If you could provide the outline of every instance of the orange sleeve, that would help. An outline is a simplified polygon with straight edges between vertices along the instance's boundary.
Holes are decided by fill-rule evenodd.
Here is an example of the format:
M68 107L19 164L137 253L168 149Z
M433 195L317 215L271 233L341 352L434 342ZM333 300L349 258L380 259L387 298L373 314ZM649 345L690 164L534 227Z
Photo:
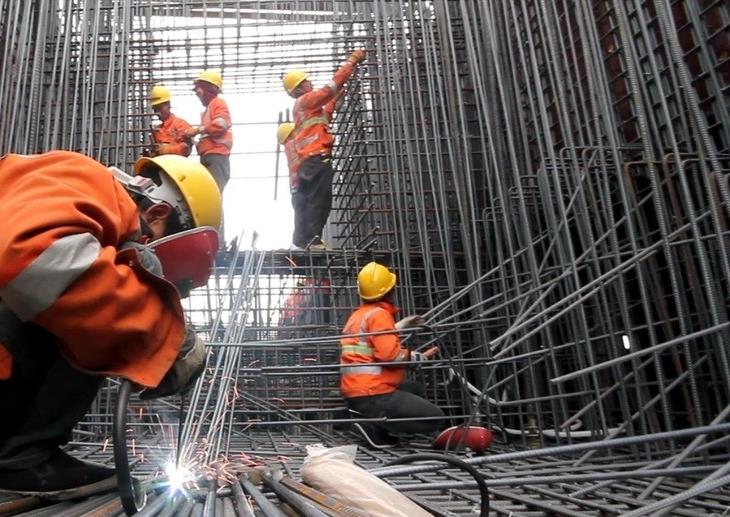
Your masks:
M381 334L368 337L374 349L374 357L377 361L386 362L396 361L401 353L400 339L396 332L392 334ZM368 317L368 332L381 332L395 329L395 322L393 316L385 310L377 310Z
M311 109L325 106L337 94L337 90L342 87L352 74L354 70L354 65L348 61L343 64L337 71L328 85L324 87L304 94L296 99L297 108L302 109Z
M137 263L137 256L131 249L117 254L117 247L139 230L139 218L136 205L103 165L76 153L56 151L36 156L9 155L0 162L0 219L5 223L0 230L0 295L9 307L23 319L33 321L57 337L63 354L78 368L96 374L120 375L149 388L156 386L174 361L184 336L185 326L179 298L172 284L150 274ZM60 249L64 260L77 260L77 270L71 276L61 268L38 269L37 264ZM67 247L82 240L87 246L76 251ZM57 292L51 287L63 279ZM58 243L71 243L64 248ZM86 258L77 259L75 253Z
M209 110L210 122L204 126L206 133L214 137L222 136L233 127L229 110L225 101L219 97L215 97L211 102L209 106Z
M192 147L193 143L192 138L186 136L186 131L191 128L191 125L184 120L176 117L173 131L175 136L174 143L170 144L170 150L172 154L176 154L187 157L191 154Z

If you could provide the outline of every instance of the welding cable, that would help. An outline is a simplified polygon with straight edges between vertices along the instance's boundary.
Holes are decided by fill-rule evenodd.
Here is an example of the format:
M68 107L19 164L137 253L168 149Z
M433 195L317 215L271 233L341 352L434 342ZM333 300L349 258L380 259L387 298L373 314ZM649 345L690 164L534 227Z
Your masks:
M454 456L434 453L417 453L415 454L405 455L385 464L385 467L411 463L419 461L442 461L466 471L475 479L480 493L481 500L480 504L481 508L480 513L480 517L488 517L489 513L489 494L488 489L481 473L473 466Z
M146 494L132 477L130 472L127 452L126 427L127 408L132 388L130 380L123 379L120 384L115 415L113 424L114 460L117 478L118 489L125 513L129 516L136 514L144 508L147 498Z

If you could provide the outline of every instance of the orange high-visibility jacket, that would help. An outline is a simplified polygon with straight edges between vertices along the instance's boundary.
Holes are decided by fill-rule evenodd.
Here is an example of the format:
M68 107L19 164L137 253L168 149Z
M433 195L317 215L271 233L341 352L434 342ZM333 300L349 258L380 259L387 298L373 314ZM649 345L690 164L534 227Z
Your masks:
M171 114L153 134L154 141L159 144L168 144L167 151L159 154L175 154L187 157L191 154L192 146L192 139L184 134L192 126L184 120Z
M290 189L293 193L298 187L299 182L298 175L299 169L303 160L299 155L296 149L296 144L293 138L289 138L284 145L285 152L288 163L289 177Z
M214 154L230 155L233 143L232 124L230 113L226 103L221 97L214 97L201 115L201 125L205 128L205 132L201 135L196 147L199 155Z
M330 155L334 139L328 130L331 116L334 109L334 103L330 103L340 89L353 73L354 65L348 61L339 68L331 80L325 87L303 94L296 99L293 109L293 117L295 128L293 135L299 155L304 158L319 155Z
M176 358L185 334L185 324L179 296L172 284L151 274L140 265L134 250L117 251L120 245L139 236L140 225L137 206L106 167L87 157L67 151L53 151L41 155L27 156L9 154L0 160L0 298L22 321L31 321L44 328L56 337L62 353L70 363L89 373L123 376L145 387L154 387L159 383Z
M410 351L401 346L398 333L387 333L372 336L352 337L341 337L341 364L354 365L341 368L341 379L340 386L343 397L348 398L393 393L405 378L405 367L395 365L381 366L377 362L410 361ZM385 300L372 303L363 303L349 318L343 330L343 334L361 334L386 331L395 329L394 317L398 309Z

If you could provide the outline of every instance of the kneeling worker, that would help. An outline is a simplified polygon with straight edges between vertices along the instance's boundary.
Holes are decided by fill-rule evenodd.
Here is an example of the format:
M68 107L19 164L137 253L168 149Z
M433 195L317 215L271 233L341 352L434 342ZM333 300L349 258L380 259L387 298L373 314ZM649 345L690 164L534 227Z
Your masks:
M362 268L358 276L358 291L362 303L349 318L343 330L344 336L341 340L341 364L346 365L341 368L340 390L349 409L368 418L415 419L411 421L385 422L376 425L368 422L354 425L372 446L379 447L393 445L398 439L388 433L429 433L442 429L444 413L439 407L424 399L425 389L421 384L405 379L406 369L428 359L424 354L402 347L397 331L423 322L420 316L409 316L396 323L395 319L398 309L393 305L392 296L396 282L396 275L380 264L372 262ZM404 362L408 365L379 365L379 363ZM379 333L375 335L358 336L358 334ZM425 417L432 417L425 420L416 420Z

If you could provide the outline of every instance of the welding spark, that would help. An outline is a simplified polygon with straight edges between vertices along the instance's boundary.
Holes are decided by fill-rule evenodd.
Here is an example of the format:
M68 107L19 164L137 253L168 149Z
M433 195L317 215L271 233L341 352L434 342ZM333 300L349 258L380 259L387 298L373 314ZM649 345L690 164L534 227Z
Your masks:
M172 492L182 491L185 484L193 480L193 474L185 466L177 466L172 462L165 465L165 472L167 475L169 484Z

